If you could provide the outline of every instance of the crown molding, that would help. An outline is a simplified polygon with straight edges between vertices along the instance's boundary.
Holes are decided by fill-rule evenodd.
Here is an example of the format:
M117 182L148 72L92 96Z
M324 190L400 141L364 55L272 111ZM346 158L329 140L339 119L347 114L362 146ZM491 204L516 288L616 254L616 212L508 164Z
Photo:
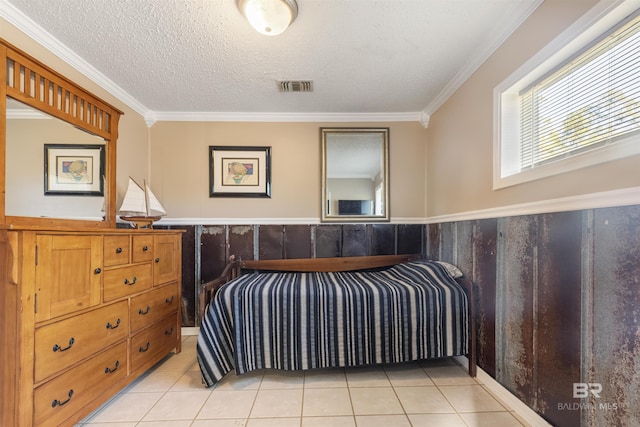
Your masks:
M210 122L387 122L420 121L422 116L420 112L378 113L297 113L291 112L271 113L218 112L154 112L153 115L156 121L187 121Z
M477 51L448 83L445 87L427 107L421 112L427 116L430 116L448 100L462 85L504 42L535 10L539 5L543 3L543 0L537 0L537 1L521 11L520 15L517 20L497 24L495 32L487 38L485 42L480 44Z

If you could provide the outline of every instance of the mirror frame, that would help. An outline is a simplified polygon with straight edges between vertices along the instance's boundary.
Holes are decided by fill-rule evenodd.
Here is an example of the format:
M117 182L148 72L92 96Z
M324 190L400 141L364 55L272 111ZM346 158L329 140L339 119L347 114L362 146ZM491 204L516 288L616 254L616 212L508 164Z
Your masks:
M334 127L328 128L320 127L321 153L321 222L390 222L389 165L389 149L390 133L389 128L385 127L344 127L346 128ZM384 215L328 215L326 205L327 197L327 136L339 133L381 134L383 139L382 162L383 169L382 174L384 182L384 193L383 197L384 203Z
M0 117L0 224L8 227L17 226L69 227L106 227L115 228L116 220L116 150L119 118L123 113L37 60L0 38L0 56L2 63L0 70L0 108L3 113ZM106 152L104 210L104 221L94 221L38 217L6 216L6 125L7 97L14 99L81 129L104 139Z

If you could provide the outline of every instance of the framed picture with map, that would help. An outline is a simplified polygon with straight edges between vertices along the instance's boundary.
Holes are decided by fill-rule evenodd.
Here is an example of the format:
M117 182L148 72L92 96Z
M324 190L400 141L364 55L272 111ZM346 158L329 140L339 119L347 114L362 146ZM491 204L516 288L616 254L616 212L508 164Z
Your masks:
M104 196L105 154L105 145L44 144L44 195L101 196Z
M258 197L271 198L271 191L270 173L271 165L271 147L229 146L209 146L209 181L210 197Z

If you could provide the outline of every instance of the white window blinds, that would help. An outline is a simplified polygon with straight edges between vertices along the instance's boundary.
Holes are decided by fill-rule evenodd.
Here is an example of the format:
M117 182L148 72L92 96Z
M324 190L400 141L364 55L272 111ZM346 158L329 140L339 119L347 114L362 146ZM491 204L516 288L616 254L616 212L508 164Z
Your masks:
M523 90L519 93L520 113L520 170L533 167L603 145L613 143L622 136L635 132L640 132L640 16L636 15L551 73Z

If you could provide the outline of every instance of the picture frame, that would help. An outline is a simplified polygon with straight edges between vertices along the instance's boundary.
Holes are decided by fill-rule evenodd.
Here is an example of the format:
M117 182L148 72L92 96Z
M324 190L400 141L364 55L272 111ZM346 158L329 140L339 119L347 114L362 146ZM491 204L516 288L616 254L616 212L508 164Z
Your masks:
M105 145L58 144L44 144L44 195L99 196L104 196L105 156Z
M209 146L209 183L210 197L246 197L271 198L271 147L245 146Z

